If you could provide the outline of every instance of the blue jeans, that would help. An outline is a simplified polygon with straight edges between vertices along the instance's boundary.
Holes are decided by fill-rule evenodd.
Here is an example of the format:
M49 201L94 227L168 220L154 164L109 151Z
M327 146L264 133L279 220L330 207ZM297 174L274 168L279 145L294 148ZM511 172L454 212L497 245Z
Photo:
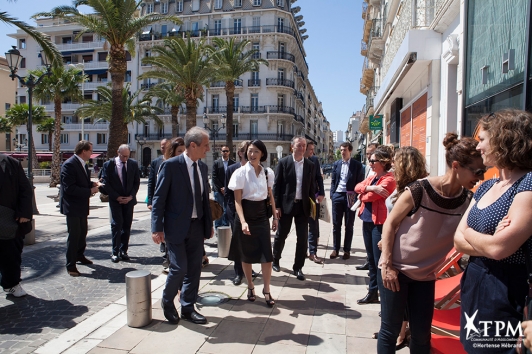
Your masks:
M381 255L381 251L378 247L378 243L381 239L383 225L376 225L372 222L363 222L363 237L369 265L369 273L370 277L369 286L369 291L377 291L378 289L377 281L378 263Z
M226 206L224 202L224 195L220 192L214 192L214 200L220 204L221 205L223 209L223 213L221 218L217 220L215 220L214 225L216 229L220 226L229 226L226 215Z
M423 353L430 354L431 326L434 307L435 281L416 281L399 272L398 277L400 289L397 293L383 287L381 272L379 270L378 275L381 309L381 327L378 337L377 352L380 354L390 353L395 353L396 340L400 332L406 308L408 314L410 330L411 330L410 353L420 354Z

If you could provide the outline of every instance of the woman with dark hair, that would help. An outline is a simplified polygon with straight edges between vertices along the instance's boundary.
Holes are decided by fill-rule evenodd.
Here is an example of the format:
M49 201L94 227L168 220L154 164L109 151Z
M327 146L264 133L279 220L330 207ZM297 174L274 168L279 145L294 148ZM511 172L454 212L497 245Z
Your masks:
M236 214L234 222L234 228L229 257L230 260L241 260L243 269L248 285L248 292L247 297L249 301L256 301L252 275L252 263L261 263L264 286L263 291L267 305L272 307L275 303L270 293L270 283L273 259L269 219L267 215L267 197L270 201L273 215L275 215L275 203L271 189L274 182L274 172L269 168L263 168L261 163L267 159L267 148L261 140L254 140L249 145L244 155L248 163L235 171L229 180L228 188L234 191ZM278 225L278 219L274 216L271 228L275 232Z
M381 240L382 228L387 216L387 210L385 202L387 198L396 189L396 184L393 173L389 172L392 166L392 150L386 146L379 146L370 157L369 162L371 168L373 172L369 177L355 186L355 192L359 194L359 199L361 203L359 214L360 219L363 221L363 236L369 267L369 290L367 294L364 298L357 300L357 304L378 303L377 266L381 252L378 247L378 242Z
M185 150L185 143L183 138L181 137L176 137L178 138L173 138L170 143L171 144L167 144L164 153L164 160L167 160L173 157L181 155Z
M505 325L504 331L497 326L480 326L482 337L491 338L499 337L496 343L501 344L499 348L483 348L481 352L514 352L519 323L523 317L523 309L528 292L526 259L532 260L532 244L531 240L532 220L530 213L532 206L532 113L507 108L480 119L479 143L477 147L486 166L495 166L499 171L499 177L487 181L480 185L456 232L454 241L456 249L470 255L469 264L462 277L461 286L461 304L462 310L460 340L468 353L478 352L478 348L473 348L476 343L469 335L471 331L465 316L475 317L477 321L499 321ZM507 333L510 328L516 329L512 334Z
M470 189L482 178L485 171L480 154L476 150L477 140L467 137L459 140L456 133L447 133L443 141L446 151L447 170L445 175L424 178L407 186L396 202L383 227L382 242L382 254L379 264L382 271L378 273L381 304L381 327L378 337L378 353L395 353L397 336L400 332L406 309L411 330L410 349L413 353L430 353L431 325L434 306L435 274L453 246L453 236L461 217L468 207L471 197Z

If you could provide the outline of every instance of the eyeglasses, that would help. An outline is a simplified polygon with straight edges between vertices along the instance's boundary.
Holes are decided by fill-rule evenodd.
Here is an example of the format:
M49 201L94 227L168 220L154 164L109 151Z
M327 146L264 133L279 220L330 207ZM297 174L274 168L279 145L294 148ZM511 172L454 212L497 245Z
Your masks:
M371 159L367 161L371 164L378 162L380 162L380 160L371 160Z
M474 169L468 166L461 166L469 170L477 177L481 177L487 172L487 168L479 169Z
M222 153L229 153L229 150L222 150Z

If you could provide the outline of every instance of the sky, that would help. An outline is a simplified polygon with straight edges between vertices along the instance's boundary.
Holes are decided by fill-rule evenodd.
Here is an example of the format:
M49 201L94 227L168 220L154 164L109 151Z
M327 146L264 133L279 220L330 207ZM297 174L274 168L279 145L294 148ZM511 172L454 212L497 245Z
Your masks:
M360 42L362 38L362 20L361 16L362 0L335 0L331 1L309 0L300 0L293 3L293 6L300 6L301 10L297 15L303 15L303 20L309 37L304 43L306 54L306 59L309 66L309 79L318 99L322 104L324 114L331 126L331 130L339 130L343 131L347 130L348 121L354 112L361 110L365 102L365 96L359 92L359 84L362 68L363 58L360 54ZM10 16L15 17L31 25L36 25L30 17L37 12L48 11L56 6L72 4L70 0L0 0L0 12L6 11ZM16 27L0 23L0 56L4 55L17 42L6 35L17 31Z

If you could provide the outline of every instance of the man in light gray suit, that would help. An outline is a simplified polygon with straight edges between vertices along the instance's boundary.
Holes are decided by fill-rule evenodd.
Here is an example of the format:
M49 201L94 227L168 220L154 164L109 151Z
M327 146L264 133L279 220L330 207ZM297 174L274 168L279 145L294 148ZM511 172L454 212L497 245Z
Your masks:
M198 160L205 157L209 147L209 137L207 131L198 127L193 127L186 134L184 138L186 150L183 154L165 161L161 166L152 203L152 237L155 243L166 242L170 264L169 271L161 302L165 317L170 323L175 324L179 323L179 316L173 301L181 288L181 318L197 324L203 324L207 322L206 318L197 312L194 307L198 294L202 263L204 240L212 237L213 233L212 220L209 199L208 169L206 164Z

